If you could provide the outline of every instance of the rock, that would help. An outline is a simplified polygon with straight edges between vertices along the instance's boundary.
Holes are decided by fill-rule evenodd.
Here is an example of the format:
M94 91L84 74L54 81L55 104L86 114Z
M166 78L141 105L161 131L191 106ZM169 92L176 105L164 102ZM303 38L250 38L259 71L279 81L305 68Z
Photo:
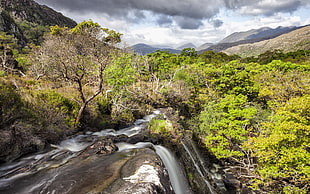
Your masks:
M106 139L102 140L99 140L94 143L86 148L81 154L83 157L87 157L94 154L104 155L111 154L117 151L118 149L116 145L114 144L113 143L111 139Z
M112 146L111 141L99 141L86 148L89 150L82 153L90 155L86 157L82 154L74 154L72 158L72 152L68 151L61 151L55 154L49 155L41 155L42 158L35 163L31 163L21 168L17 174L23 175L10 180L8 179L4 181L5 184L0 185L0 193L23 193L26 191L29 193L66 193L70 194L81 193L89 193L124 194L128 193L154 194L158 193L173 194L172 188L170 183L168 174L161 160L152 149L146 148L129 150L122 152L115 152L109 155L100 153L104 144L105 148ZM36 171L39 168L45 168L42 170ZM48 164L51 165L46 168L44 167Z
M120 178L113 182L109 187L105 189L103 193L108 194L108 193L121 194L133 194L131 193L140 194L152 194L161 193L172 194L174 193L172 189L167 171L158 155L152 150L148 148L144 148L138 150L135 155L132 159L128 160L122 168Z

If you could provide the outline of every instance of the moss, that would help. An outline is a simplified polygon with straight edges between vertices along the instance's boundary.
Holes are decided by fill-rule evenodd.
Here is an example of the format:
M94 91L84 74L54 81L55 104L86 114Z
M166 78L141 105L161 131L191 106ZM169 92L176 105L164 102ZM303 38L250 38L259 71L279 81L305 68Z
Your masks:
M168 120L156 119L152 119L149 123L149 128L151 133L153 133L158 134L166 136L170 136L171 132L173 132L173 128L172 123Z

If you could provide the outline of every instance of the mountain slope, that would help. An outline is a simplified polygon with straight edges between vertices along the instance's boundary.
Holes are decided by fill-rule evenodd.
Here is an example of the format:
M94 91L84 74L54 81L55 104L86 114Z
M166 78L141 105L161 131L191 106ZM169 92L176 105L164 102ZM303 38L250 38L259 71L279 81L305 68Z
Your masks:
M26 21L38 24L43 26L47 26L58 25L64 27L64 26L69 27L74 27L76 24L76 22L69 18L62 15L61 13L57 12L50 8L44 5L41 5L32 0L1 0L1 8L7 11L13 18L17 20Z
M204 50L208 48L214 44L212 43L206 43L200 46L196 49L197 51Z
M300 28L302 27L279 27L274 29L266 27L267 28L262 28L254 30L252 30L244 32L240 32L234 33L225 38L217 44L215 44L205 49L200 51L200 53L204 52L205 51L212 50L210 51L220 52L229 48L240 45L258 42L265 40L272 39L281 35ZM237 41L235 42L230 42L232 41Z
M48 31L48 26L58 25L62 27L74 27L77 23L71 19L62 15L62 14L55 11L47 6L41 5L32 0L0 0L0 30L9 34L12 35L19 40L19 45L23 46L27 43L33 43L37 45L42 41L42 37L44 32Z
M26 39L25 36L24 36L22 31L11 16L10 15L9 13L1 9L0 10L0 31L5 32L11 35L12 35L18 39L18 44L23 45L27 44L26 43Z
M165 48L159 48L155 47L145 44L139 43L141 44L136 44L132 46L129 48L127 48L131 51L132 51L137 54L141 55L145 55L151 53L152 53L158 50L163 51L167 51L171 53L178 53L182 52L180 50Z
M228 36L219 42L220 43L231 43L246 40L263 38L264 37L269 37L274 35L278 35L289 32L296 29L296 27L282 27L280 26L274 29L267 27L265 27L257 29L253 29L248 31L242 32L236 32Z
M244 44L232 47L222 51L228 54L238 54L242 56L251 56L258 55L267 51L279 49L285 51L283 52L295 51L300 49L305 50L310 50L310 26L306 26L282 35L275 38L258 42L250 44Z
M175 49L180 50L182 50L186 48L196 48L196 46L192 43L187 43L185 44L180 46Z

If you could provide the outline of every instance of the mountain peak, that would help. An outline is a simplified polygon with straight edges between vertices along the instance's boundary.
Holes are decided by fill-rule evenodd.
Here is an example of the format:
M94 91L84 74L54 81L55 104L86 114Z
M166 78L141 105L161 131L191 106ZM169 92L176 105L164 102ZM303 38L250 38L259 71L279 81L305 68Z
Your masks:
M178 47L177 46L177 50L182 50L186 48L196 48L196 46L192 43L187 43L182 45Z
M273 36L277 34L281 34L286 33L293 30L297 28L298 27L292 26L294 27L282 27L280 26L274 29L269 27L264 27L257 29L253 29L246 31L240 32L236 32L228 36L219 42L219 44L222 43L230 43L247 40L253 39L257 39L269 36Z

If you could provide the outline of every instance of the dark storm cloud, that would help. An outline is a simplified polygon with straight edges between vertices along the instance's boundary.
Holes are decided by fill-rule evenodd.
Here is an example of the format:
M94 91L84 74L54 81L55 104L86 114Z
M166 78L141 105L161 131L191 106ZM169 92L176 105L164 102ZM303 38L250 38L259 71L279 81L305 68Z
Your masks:
M230 9L241 9L241 13L249 15L272 15L276 13L282 12L287 13L291 13L295 11L299 8L303 6L308 5L310 4L310 0L224 0L225 7L226 7Z
M148 11L152 14L156 15L159 14L160 16L157 22L161 25L175 22L177 24L182 28L191 29L195 29L202 25L202 20L205 19L211 18L219 12L222 2L217 0L182 0L184 1L175 0L103 0L36 0L37 2L51 6L56 9L60 10L64 10L76 13L104 13L112 17L117 18L125 19L129 21L138 21L138 17L134 18L136 11Z
M221 27L223 25L223 21L218 19L215 19L210 21L213 25L215 28Z
M220 9L223 8L231 9L239 11L244 14L251 15L271 15L277 12L292 12L300 7L310 3L310 0L181 0L120 0L36 0L37 2L51 6L56 9L61 10L65 10L77 13L90 13L90 12L98 14L103 13L107 14L111 17L125 19L131 22L134 21L139 23L139 19L144 18L143 12L148 11L155 15L159 14L160 16L157 22L161 25L175 22L174 23L178 24L181 28L194 29L202 25L202 19L211 19L213 22L214 26L219 26L221 25L220 21L212 20L212 18L218 14Z
M203 24L201 20L193 19L194 18L182 17L175 17L175 21L178 25L179 26L183 29L196 29L198 28Z
M166 15L160 15L157 20L157 23L162 26L169 25L173 23L173 21L171 17Z

